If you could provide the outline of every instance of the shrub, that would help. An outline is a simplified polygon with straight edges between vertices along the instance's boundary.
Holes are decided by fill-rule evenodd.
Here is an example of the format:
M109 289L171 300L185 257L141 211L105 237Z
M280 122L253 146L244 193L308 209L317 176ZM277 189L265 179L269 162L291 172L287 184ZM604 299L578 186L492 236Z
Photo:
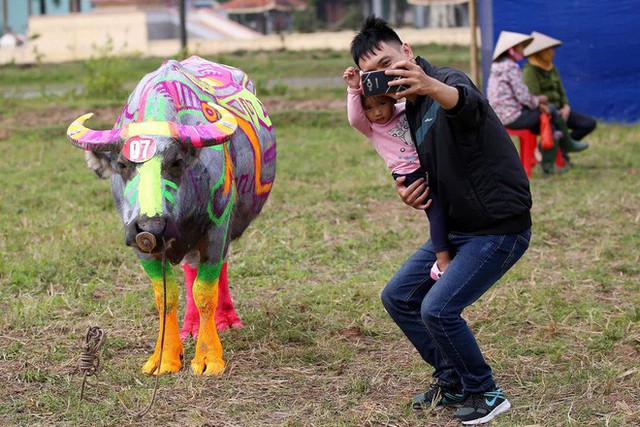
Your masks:
M127 94L123 86L124 82L123 71L126 58L114 54L113 40L109 38L104 46L101 47L94 44L93 48L97 53L96 57L92 57L83 63L86 73L84 80L84 91L86 96L114 99L121 98Z

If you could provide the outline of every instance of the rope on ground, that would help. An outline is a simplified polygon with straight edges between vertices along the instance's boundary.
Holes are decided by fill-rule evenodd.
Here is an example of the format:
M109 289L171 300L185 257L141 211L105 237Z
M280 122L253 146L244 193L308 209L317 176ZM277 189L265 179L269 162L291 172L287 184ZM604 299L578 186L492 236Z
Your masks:
M98 352L104 341L106 336L100 327L96 326L88 327L84 347L80 357L79 369L83 374L82 386L80 393L80 401L82 401L84 393L87 377L95 375L100 369L101 362Z
M100 348L105 341L106 335L99 326L93 326L88 329L84 346L80 358L79 369L83 373L83 377L79 401L83 400L85 386L87 377L96 375L100 369L101 365L99 354ZM173 239L166 243L163 238L162 262L163 296L163 311L161 331L161 343L156 377L152 397L149 403L145 409L139 412L135 412L129 409L123 401L117 391L112 387L110 387L116 396L118 401L123 408L129 415L137 418L141 418L148 413L154 404L156 399L159 381L161 364L163 355L166 325L167 305L167 291L165 266L166 258L166 250L170 248Z

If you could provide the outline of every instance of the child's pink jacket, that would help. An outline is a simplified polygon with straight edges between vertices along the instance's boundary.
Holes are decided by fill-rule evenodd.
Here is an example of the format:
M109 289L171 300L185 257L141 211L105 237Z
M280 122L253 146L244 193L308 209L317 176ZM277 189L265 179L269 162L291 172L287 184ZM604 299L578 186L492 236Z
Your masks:
M384 124L371 123L366 117L360 100L361 90L348 87L347 107L348 119L351 126L367 137L393 174L407 174L416 171L420 166L415 147L412 141L407 120L405 116L405 103L396 103L394 114L390 120Z

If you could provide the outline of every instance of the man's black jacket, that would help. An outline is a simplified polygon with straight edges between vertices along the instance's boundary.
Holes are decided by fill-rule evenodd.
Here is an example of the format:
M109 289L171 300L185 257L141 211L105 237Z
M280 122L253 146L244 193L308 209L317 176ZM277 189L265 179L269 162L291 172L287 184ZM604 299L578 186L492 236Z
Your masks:
M415 101L406 103L406 114L422 168L428 173L428 184L438 195L451 232L478 235L519 233L531 227L530 209L532 204L529 182L513 143L503 126L486 99L465 74L452 68L434 67L418 56L417 62L428 75L458 89L460 97L458 104L451 110L445 110L429 96L419 96Z

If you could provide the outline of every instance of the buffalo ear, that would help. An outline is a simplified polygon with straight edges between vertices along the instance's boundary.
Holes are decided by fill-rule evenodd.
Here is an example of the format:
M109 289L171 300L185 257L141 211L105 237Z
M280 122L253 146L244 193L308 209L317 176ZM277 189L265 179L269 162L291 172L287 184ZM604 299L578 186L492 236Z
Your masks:
M85 159L89 168L93 170L99 178L105 179L110 177L117 172L112 166L112 160L109 152L99 151L85 151Z

